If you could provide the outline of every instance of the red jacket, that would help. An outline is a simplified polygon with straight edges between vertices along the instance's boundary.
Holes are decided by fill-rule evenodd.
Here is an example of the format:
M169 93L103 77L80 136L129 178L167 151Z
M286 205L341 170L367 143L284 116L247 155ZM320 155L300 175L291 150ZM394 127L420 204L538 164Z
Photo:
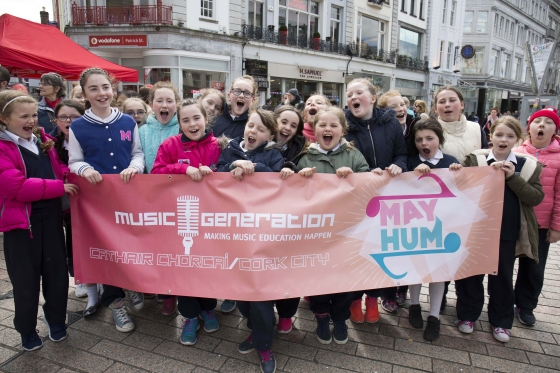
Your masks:
M154 174L185 174L188 166L199 168L200 165L207 166L216 171L221 149L218 140L214 137L212 132L208 132L200 141L191 141L183 134L173 136L165 140L159 147L151 173Z
M544 195L543 201L538 205L534 207L534 209L540 228L548 229L550 228L560 232L560 137L554 137L550 145L543 149L537 149L531 144L530 140L526 140L521 146L513 149L514 152L529 154L536 158L545 165L540 175L540 179Z
M0 231L4 232L16 229L30 229L31 203L43 199L50 199L64 196L64 180L69 171L68 167L61 162L53 146L48 152L56 180L33 178L27 178L26 169L22 155L18 147L7 135L4 131L0 130L0 196L2 205L0 212ZM41 141L52 139L41 130Z

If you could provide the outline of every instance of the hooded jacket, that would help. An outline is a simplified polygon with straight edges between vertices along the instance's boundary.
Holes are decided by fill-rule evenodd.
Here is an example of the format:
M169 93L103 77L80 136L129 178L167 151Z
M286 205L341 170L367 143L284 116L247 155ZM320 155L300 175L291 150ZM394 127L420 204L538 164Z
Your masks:
M402 127L395 116L396 112L392 109L386 109L374 108L373 115L369 120L361 120L353 116L349 109L345 111L349 127L348 132L345 136L346 140L353 142L355 146L363 155L369 166L370 170L377 168L384 169L392 164L399 166L403 172L407 170L407 150L403 135Z
M309 167L309 168L316 167L316 172L319 173L335 174L337 169L344 167L349 167L354 172L367 172L369 168L368 164L364 157L360 152L353 144L342 138L339 148L326 154L319 151L319 145L316 143L311 144L307 153L303 156L298 164L298 170Z
M33 178L28 178L25 164L18 145L12 141L4 131L0 129L0 196L2 203L0 211L0 231L4 232L16 229L30 229L30 219L32 208L31 203L39 200L56 198L64 196L64 180L69 171L68 167L61 162L54 146L47 152L50 159L56 180ZM44 142L51 138L41 129L40 140Z
M173 117L170 122L163 126L156 118L154 113L151 113L147 119L146 124L139 128L139 135L145 159L145 166L148 173L150 173L154 163L159 146L168 138L179 133L179 126L176 113Z
M540 180L540 176L543 165L537 161L534 157L526 154L515 153L516 158L524 158L525 161L519 174L515 174L506 180L506 184L516 195L519 201L520 209L521 228L519 234L519 238L516 244L516 257L528 257L538 262L538 225L535 213L533 207L542 202L544 196ZM487 166L486 159L490 152L488 149L481 149L473 152L465 158L465 167L478 166Z
M221 149L219 142L213 135L212 131L208 131L200 140L196 141L191 140L183 134L173 136L165 140L159 147L151 173L154 174L186 174L186 170L190 166L197 168L201 165L209 167L212 171L216 171Z
M218 172L228 172L234 169L233 163L237 160L249 160L256 164L255 167L255 172L279 172L284 162L284 159L279 149L274 142L266 143L251 151L246 152L242 149L240 144L244 140L242 136L229 141L229 143L220 156L218 163Z
M514 152L532 155L540 162L545 165L541 173L540 178L544 194L544 199L540 204L534 207L534 209L540 228L549 229L560 231L560 137L555 136L548 147L541 149L537 149L531 144L530 140L526 140L521 146L513 149Z
M234 120L229 111L228 104L224 103L222 114L215 118L214 122L211 128L213 132L215 137L219 137L223 135L231 139L239 137L244 135L244 131L246 123L248 119L248 110Z

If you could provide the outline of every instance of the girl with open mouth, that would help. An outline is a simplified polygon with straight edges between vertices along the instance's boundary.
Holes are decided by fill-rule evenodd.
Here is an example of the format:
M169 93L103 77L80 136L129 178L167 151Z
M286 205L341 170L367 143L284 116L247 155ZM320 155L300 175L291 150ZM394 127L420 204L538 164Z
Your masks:
M307 99L303 113L304 127L303 134L306 138L312 142L315 142L316 140L314 133L314 129L313 125L315 116L319 111L331 106L331 103L326 96L317 94L313 95Z
M403 135L401 124L395 116L395 110L376 107L377 99L377 91L369 79L361 78L350 82L347 88L347 105L346 116L349 126L349 130L345 137L347 141L352 141L360 152L364 155L370 170L376 173L387 172L392 176L396 176L406 170L407 150ZM382 307L389 313L396 314L398 309L395 299L397 287L383 289L371 289L365 291L366 297L365 301L366 307L365 315L362 308L362 299L364 291L355 292L354 301L352 302L350 319L356 323L376 323L379 319L378 298L383 297Z
M227 101L223 106L222 114L215 118L212 128L215 136L218 137L225 135L231 139L243 136L248 118L249 109L256 105L257 101L256 95L257 91L257 85L254 79L249 74L235 79L232 83L230 90L227 96Z
M543 287L545 270L550 244L560 241L560 138L557 134L560 128L560 117L555 109L549 108L540 110L531 115L528 122L527 129L530 137L521 146L513 149L514 152L532 155L545 165L541 173L540 179L544 194L544 200L534 208L539 226L538 232L539 236L538 254L539 260L538 265L534 260L527 258L520 258L517 279L515 285L515 313L522 324L533 325L537 322L533 312L536 307Z

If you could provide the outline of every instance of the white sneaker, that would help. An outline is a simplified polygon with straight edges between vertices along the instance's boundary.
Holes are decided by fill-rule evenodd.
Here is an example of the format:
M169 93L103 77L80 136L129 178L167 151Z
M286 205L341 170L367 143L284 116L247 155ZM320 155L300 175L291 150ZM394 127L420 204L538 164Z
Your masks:
M507 330L499 327L494 327L493 330L493 335L496 340L500 342L506 343L509 342L510 338L509 333Z
M473 322L464 320L465 321L458 320L458 328L460 332L467 334L471 334L473 331Z
M87 288L85 284L77 284L75 290L75 296L79 298L82 298L87 296Z

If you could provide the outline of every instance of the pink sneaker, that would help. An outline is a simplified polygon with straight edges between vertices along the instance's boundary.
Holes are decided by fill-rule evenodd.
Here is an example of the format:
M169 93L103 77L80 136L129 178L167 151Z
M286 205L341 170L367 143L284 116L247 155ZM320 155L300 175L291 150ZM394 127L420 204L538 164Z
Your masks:
M162 309L162 314L167 315L171 315L175 313L177 309L177 296L173 296L168 298L164 299Z
M278 333L285 334L286 334L292 331L292 319L290 318L279 318L277 329Z

